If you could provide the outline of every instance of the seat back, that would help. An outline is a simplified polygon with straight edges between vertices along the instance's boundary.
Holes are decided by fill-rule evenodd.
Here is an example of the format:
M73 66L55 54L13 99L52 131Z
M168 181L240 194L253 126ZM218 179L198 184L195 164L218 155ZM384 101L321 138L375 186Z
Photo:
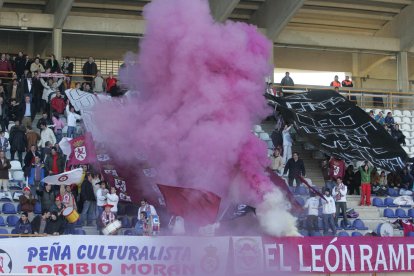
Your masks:
M14 227L19 219L20 218L14 215L9 215L7 218L7 223L10 228L10 226Z
M14 205L14 204L6 202L6 203L3 204L2 208L2 212L5 214L16 214L16 209Z

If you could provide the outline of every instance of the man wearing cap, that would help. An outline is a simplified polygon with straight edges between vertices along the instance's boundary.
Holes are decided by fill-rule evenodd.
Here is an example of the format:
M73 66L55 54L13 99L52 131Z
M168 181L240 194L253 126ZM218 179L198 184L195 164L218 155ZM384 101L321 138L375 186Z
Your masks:
M50 211L52 212L56 212L58 217L61 218L62 213L65 208L65 207L62 202L62 197L61 195L57 195L55 199L55 200L54 204L50 207Z
M111 211L111 207L112 209L113 205L106 203L108 204L103 205L104 209L100 218L101 222L102 229L106 227L108 224L113 223L116 219L116 215L112 212ZM114 232L110 234L115 235L117 234L116 230L115 232Z
M26 212L27 212L29 221L32 221L34 217L34 207L36 203L36 199L33 196L30 188L26 186L23 190L23 196L22 194L19 198L19 202L21 207L21 211Z

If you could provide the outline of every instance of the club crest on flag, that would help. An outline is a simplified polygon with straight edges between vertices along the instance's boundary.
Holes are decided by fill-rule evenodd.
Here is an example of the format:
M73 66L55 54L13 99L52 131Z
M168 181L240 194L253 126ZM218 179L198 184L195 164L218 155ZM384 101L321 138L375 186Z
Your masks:
M86 159L87 155L86 148L84 144L84 140L79 140L73 143L74 149L74 156L77 160L82 161Z
M67 175L63 175L59 177L58 180L60 182L66 182L64 181L68 180L69 177Z

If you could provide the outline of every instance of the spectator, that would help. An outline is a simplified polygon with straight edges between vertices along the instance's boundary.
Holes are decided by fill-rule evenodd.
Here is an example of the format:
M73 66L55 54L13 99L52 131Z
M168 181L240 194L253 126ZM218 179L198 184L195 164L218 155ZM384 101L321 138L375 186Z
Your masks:
M22 117L23 115L22 121L22 125L26 128L30 126L31 126L36 114L34 103L33 105L30 100L30 96L25 96L25 100L23 104L22 105Z
M148 221L147 212L143 211L139 213L138 214L138 218L137 222L135 226L135 233L140 236L145 235L149 235L150 231L150 225Z
M50 98L52 94L59 90L59 86L63 83L63 78L58 78L60 79L53 78L55 79L48 79L47 83L42 79L40 79L41 82L44 88L43 90L42 99L42 110L48 114L50 110Z
M117 210L119 199L119 198L117 194L116 193L116 188L112 186L110 189L110 193L108 194L107 195L107 203L113 206L111 209L111 212L115 214L116 216L118 209Z
M99 184L99 187L96 192L97 208L96 213L97 211L97 217L98 217L103 214L102 213L104 209L104 207L102 207L106 204L107 194L109 193L106 186L106 182L105 181L101 181Z
M59 114L55 112L52 117L53 124L54 128L54 133L56 137L57 143L59 143L63 137L63 133L64 123L60 118Z
M19 50L18 55L15 59L15 71L18 79L20 80L22 77L24 73L26 67L25 58L23 55L24 54L20 51Z
M391 112L388 112L384 120L385 125L392 129L393 128L395 123L394 124L394 119Z
M401 177L397 172L393 171L387 175L387 182L389 187L392 188L400 188L401 186Z
M384 125L384 128L389 135L392 136L392 129L386 125Z
M282 171L283 167L283 163L282 158L280 155L280 151L277 149L275 149L273 154L271 157L271 161L272 161L271 165L271 169L278 174L280 174Z
M324 179L326 189L327 188L332 185L330 178L329 172L330 170L329 166L329 162L327 160L323 160L321 163L321 168L323 177Z
M23 190L23 195L20 196L19 199L20 206L22 211L27 213L30 221L34 218L34 207L36 203L36 199L33 196L30 188L26 186Z
M358 205L363 206L365 202L366 207L371 205L370 197L371 195L371 173L373 169L372 165L367 161L364 162L364 163L359 169L361 176L361 197L360 204Z
M37 191L40 189L41 183L45 176L45 168L44 164L40 161L40 156L35 156L35 160L34 164L32 164L31 170L28 179L28 183L31 189L32 195L35 196Z
M349 76L345 76L345 80L342 81L342 87L353 87L353 82L351 81Z
M331 194L331 192L329 188L325 188L324 192L324 196L326 200L321 199L322 205L322 213L324 229L324 235L325 237L328 233L329 228L332 230L334 237L336 234L335 218L336 210L335 202Z
M52 214L55 211L59 217L59 218L63 218L62 215L64 208L65 210L65 206L62 202L62 197L59 193L55 198L54 204L51 205L50 210Z
M87 75L88 76L84 76L85 81L92 82L93 78L94 77L91 77L96 75L98 70L97 67L96 63L94 61L93 57L89 57L87 62L83 65L83 70L82 68L83 75Z
M95 211L96 204L96 199L94 191L92 184L93 180L93 176L89 173L86 178L83 182L81 186L81 191L80 195L81 201L83 205L81 216L81 220L84 225L91 226L96 217L96 209Z
M15 157L15 156L16 151L18 155L18 159L21 164L23 164L23 152L25 152L26 151L27 139L24 126L21 126L19 121L16 121L14 126L11 128L10 133L10 144L11 160L13 161Z
M71 185L61 185L60 188L60 194L62 198L62 202L66 209L67 208L73 208L73 210L77 210L76 197L73 193ZM75 227L75 223L66 222L65 227L65 232L68 234L74 234Z
M36 132L33 130L31 126L30 126L28 127L27 128L26 134L27 146L25 147L29 148L34 145L35 146L37 145L39 140L40 140L40 135Z
M52 147L51 149L51 153L50 155L46 157L45 165L47 172L48 170L49 175L55 175L63 172L65 164L65 160L63 158L57 151L55 147Z
M336 157L332 156L329 161L329 174L331 182L331 184L328 188L333 189L335 186L336 180L339 176L342 180L345 174L345 162L338 157Z
M385 123L385 117L384 119L383 114L381 110L375 117L375 121L381 125L384 125Z
M353 165L349 165L346 170L345 173L343 181L345 185L346 185L350 195L355 195L353 194L359 195L359 187L356 175L354 171L354 169Z
M41 129L42 129L40 137L41 137L40 142L39 140L38 146L41 148L45 148L45 146L46 142L50 142L51 144L55 144L56 142L56 138L53 132L50 128L46 127L46 125L45 123L41 123Z
M39 200L41 203L42 210L52 210L52 206L56 206L57 207L53 209L57 210L59 205L55 204L56 195L55 191L52 190L52 188L51 184L45 183L44 186L43 190L39 188L36 192L39 198Z
M290 130L292 126L293 125L290 125L286 124L283 131L282 130L283 142L283 163L286 164L288 160L292 157L292 138L290 134Z
M138 210L138 216L140 216L141 212L146 212L148 219L150 216L157 215L156 209L155 209L153 205L150 205L146 199L142 199L141 201L141 205Z
M9 83L6 93L6 99L15 99L18 103L22 102L23 98L23 88L21 84L16 80L18 79L13 79L12 82Z
M76 121L81 119L81 116L76 113L74 108L72 105L69 109L69 103L66 107L67 117L67 123L68 127L67 132L67 137L72 138L76 137L75 136L76 130L76 125L77 127Z
M38 121L37 126L36 124L37 128L41 131L42 130L41 125L43 122L46 126L50 125L54 125L53 124L52 120L48 118L48 113L43 111L42 116Z
M62 96L60 91L58 90L56 93L55 97L52 98L50 102L51 104L51 109L53 113L63 114L65 110L66 104L64 99Z
M369 116L373 119L375 120L375 115L373 110L370 110L369 112Z
M32 62L30 59L31 58L27 55L24 56L25 62L24 60L25 67L25 71L26 69L29 73L30 71L30 69Z
M8 107L4 99L4 94L5 93L1 94L0 95L0 124L2 131L7 131L8 123L9 122L8 115ZM1 93L1 89L4 87L0 86L0 93ZM3 96L1 96L2 94Z
M106 83L104 79L101 74L101 71L99 70L98 69L96 77L94 78L93 85L93 92L96 93L101 93L105 91L106 91L106 86L105 88Z
M51 54L49 59L48 59L46 64L46 68L50 68L51 73L60 73L60 66L57 60L56 59L54 54Z
M31 64L30 69L30 70L32 73L37 72L41 72L41 73L45 72L45 70L43 66L40 62L40 58L38 57L36 57L34 61L35 62Z
M10 105L8 109L8 115L9 121L16 121L20 120L21 112L21 108L20 103L15 100L17 99L11 99Z
M341 83L339 82L339 78L336 74L334 78L334 79L330 84L331 87L339 87L337 88L341 87Z
M31 223L33 234L46 235L46 226L49 220L51 215L49 211L47 210L42 210L42 214L35 217Z
M109 75L107 79L106 80L106 89L107 93L111 93L111 89L114 87L116 87L117 81L117 79L113 76L113 72L109 72Z
M346 214L347 206L347 199L346 197L347 193L347 188L345 184L343 183L341 178L337 178L336 185L332 192L332 196L333 196L335 200L336 210L335 221L335 225L338 226L338 218L341 213L343 218L343 219L346 226L348 225L348 222Z
M0 150L6 152L9 145L9 140L5 137L5 133L2 129L0 132Z
M308 232L312 235L314 232L319 231L318 224L318 220L319 206L320 202L315 193L311 192L310 196L306 201L304 207L308 209L307 222L307 226Z
M408 168L406 167L404 167L401 174L400 194L401 195L412 195L412 190L414 178L413 177L409 172Z
M378 196L386 196L387 194L388 187L387 184L387 178L385 174L385 171L381 171L381 173L378 179L377 184L376 182L373 186L373 193L377 194L375 195Z
M46 234L55 236L62 235L64 232L64 222L61 217L60 219L60 214L56 211L52 211L51 214L50 218L47 222L45 232L47 233Z
M392 130L392 137L401 145L406 146L405 136L399 128L399 124L395 124L393 129Z
M74 68L73 62L71 62L69 57L65 57L64 62L62 65L62 73L66 75L64 79L65 81L66 89L70 89L71 87L71 83L73 71L73 66Z
M112 211L111 213L111 208L114 206L108 203L103 206L104 207L104 211L102 213L100 217L100 224L102 229L106 227L108 224L113 223L116 219L116 213L115 215ZM110 235L116 235L117 233L117 231L113 231L115 232L110 233Z
M6 55L3 53L2 55L1 53L0 64L0 71L7 72L8 72L12 71L12 67L10 61L6 59ZM8 77L8 73L0 73L0 78L6 78Z
M285 76L281 81L281 86L294 86L294 82L292 78L291 79L290 74L291 73L287 72L286 71Z
M15 230L16 234L31 234L32 232L31 224L30 223L28 217L28 213L26 212L22 212L21 215L20 219L17 222L15 226Z
M283 175L284 174L285 176L287 172L289 172L288 177L288 182L289 186L293 186L293 182L295 179L296 183L296 187L300 186L301 183L300 176L305 177L306 173L305 168L303 161L304 160L299 159L299 156L297 152L294 152L292 158L288 160L288 161L285 166Z
M9 170L11 167L10 161L5 157L5 153L4 151L0 151L0 188L3 187L3 192L7 194L10 199L11 199L11 195L8 191L9 179Z
M25 96L29 96L32 102L33 96L34 88L33 86L32 75L31 73L27 73L27 75L25 75L22 77L21 84L23 88L23 92ZM26 74L26 69L25 72Z
M37 71L33 73L32 72L31 84L32 82L32 87L31 91L32 99L33 105L34 103L36 113L40 111L41 109L42 100L43 90L44 88L41 81Z

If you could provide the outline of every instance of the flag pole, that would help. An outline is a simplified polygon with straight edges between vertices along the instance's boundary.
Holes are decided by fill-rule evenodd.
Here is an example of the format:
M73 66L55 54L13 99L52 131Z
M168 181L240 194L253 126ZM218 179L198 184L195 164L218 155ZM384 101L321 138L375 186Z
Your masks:
M222 213L220 217L217 221L218 222L220 222L224 217L224 216L230 207L231 205L230 203Z

